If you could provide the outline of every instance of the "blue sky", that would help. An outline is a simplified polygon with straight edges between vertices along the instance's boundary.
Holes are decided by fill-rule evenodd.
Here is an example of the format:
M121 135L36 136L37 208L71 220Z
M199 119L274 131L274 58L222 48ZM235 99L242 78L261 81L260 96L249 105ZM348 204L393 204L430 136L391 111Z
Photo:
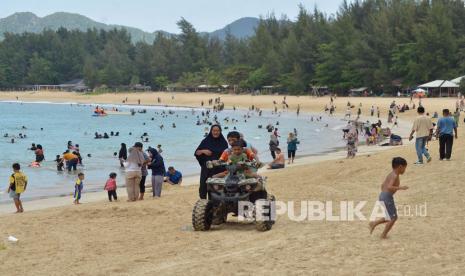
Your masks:
M328 14L334 14L338 9L343 0L302 0L298 1L290 0L151 0L75 0L71 1L65 0L1 0L0 7L0 19L17 12L31 11L41 17L58 11L78 13L104 23L125 25L140 28L146 31L164 30L171 32L178 32L176 22L181 16L192 22L198 31L212 31L223 27L227 24L241 17L250 16L256 17L273 12L279 17L285 13L291 20L296 17L299 3L312 10L315 5Z

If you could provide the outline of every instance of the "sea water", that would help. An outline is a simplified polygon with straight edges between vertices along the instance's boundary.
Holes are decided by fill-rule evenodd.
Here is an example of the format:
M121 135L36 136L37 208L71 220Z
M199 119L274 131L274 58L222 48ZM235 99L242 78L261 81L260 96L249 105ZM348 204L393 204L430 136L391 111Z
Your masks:
M123 106L101 105L108 109L115 107L122 111L137 110L135 115L111 115L104 117L92 117L94 106L68 103L64 104L9 102L0 102L0 203L8 200L7 190L8 179L12 172L11 165L16 162L20 163L24 172L29 178L28 187L22 198L29 199L53 196L69 195L73 192L76 173L57 172L55 158L66 150L68 141L79 145L83 163L82 167L78 166L78 171L85 172L84 191L95 191L102 190L110 172L116 172L118 176L117 181L120 187L124 182L124 169L120 169L119 159L113 155L120 150L120 143L127 143L128 149L136 142L141 142L141 135L148 133L149 142L144 144L144 150L149 146L155 147L161 143L166 167L173 166L186 176L200 173L199 166L194 156L194 151L205 135L205 129L209 125L196 125L198 118L207 108L198 109L175 107L151 106ZM225 110L218 113L211 112L210 118L216 115L223 128L224 136L235 127L244 134L246 140L258 149L260 160L265 162L272 161L268 146L270 134L266 129L267 124L271 124L279 129L280 145L286 155L287 149L286 141L288 133L297 130L300 143L298 147L297 156L323 153L344 145L341 129L347 124L339 119L326 116L320 121L311 121L311 116L317 119L320 115L302 114L298 115L294 112L275 114L264 110L261 117L255 112L250 113L250 118L244 118L249 112L242 110ZM40 168L27 167L35 158L34 152L29 150L31 143L41 144L44 150L45 160ZM112 136L108 139L94 139L95 131L101 134L105 132L110 135L111 131L120 133L118 137ZM11 136L19 136L20 132L28 137L24 139L15 138L15 143L11 143ZM224 122L224 118L229 118L229 123ZM136 113L145 109L146 113ZM239 122L232 123L233 118ZM159 125L165 125L161 130ZM8 138L2 137L8 133Z

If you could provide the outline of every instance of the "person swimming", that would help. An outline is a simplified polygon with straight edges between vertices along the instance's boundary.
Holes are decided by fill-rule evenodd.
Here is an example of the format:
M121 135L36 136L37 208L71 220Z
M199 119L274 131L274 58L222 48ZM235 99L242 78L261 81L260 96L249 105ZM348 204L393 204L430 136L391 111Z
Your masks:
M31 146L32 147L28 149L34 151L37 149L37 148L35 143L32 143Z
M38 144L35 151L36 159L35 157L35 162L39 163L43 161L45 158L44 159L44 154L42 146L39 144Z

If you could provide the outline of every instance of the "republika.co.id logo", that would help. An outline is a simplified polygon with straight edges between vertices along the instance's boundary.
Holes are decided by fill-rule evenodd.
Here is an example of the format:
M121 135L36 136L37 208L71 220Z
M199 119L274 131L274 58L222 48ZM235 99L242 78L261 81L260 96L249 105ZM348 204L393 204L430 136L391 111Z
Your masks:
M384 202L380 201L375 201L367 217L362 210L369 208L368 201L342 201L338 202L328 201L300 201L300 210L296 210L294 201L275 201L257 200L255 204L248 201L240 201L238 205L238 219L241 221L250 221L254 220L259 221L275 221L278 216L286 215L290 220L298 222L307 220L308 221L364 221L368 220L372 221L383 217L389 221L391 218ZM427 204L426 203L413 205L400 204L397 208L397 217L407 216L411 217L415 216L420 217L427 217Z

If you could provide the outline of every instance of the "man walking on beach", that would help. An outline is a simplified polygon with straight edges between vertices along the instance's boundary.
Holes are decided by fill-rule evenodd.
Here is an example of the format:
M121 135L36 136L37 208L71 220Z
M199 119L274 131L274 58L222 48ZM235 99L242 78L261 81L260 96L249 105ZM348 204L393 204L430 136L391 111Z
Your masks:
M433 126L431 119L425 115L424 116L425 110L423 106L419 106L417 110L419 116L415 119L413 124L411 133L409 138L410 142L413 138L413 134L416 133L416 140L415 144L416 152L418 157L418 161L413 164L423 164L423 154L426 158L428 163L431 161L431 157L426 148L426 144L430 137L432 136Z
M454 138L453 134L455 133L455 137L457 140L457 126L454 118L450 116L450 113L448 109L443 109L443 117L439 119L436 132L436 137L439 137L439 141L440 147L439 145L440 159L441 161L445 159L445 160L449 161L451 157L453 142Z

